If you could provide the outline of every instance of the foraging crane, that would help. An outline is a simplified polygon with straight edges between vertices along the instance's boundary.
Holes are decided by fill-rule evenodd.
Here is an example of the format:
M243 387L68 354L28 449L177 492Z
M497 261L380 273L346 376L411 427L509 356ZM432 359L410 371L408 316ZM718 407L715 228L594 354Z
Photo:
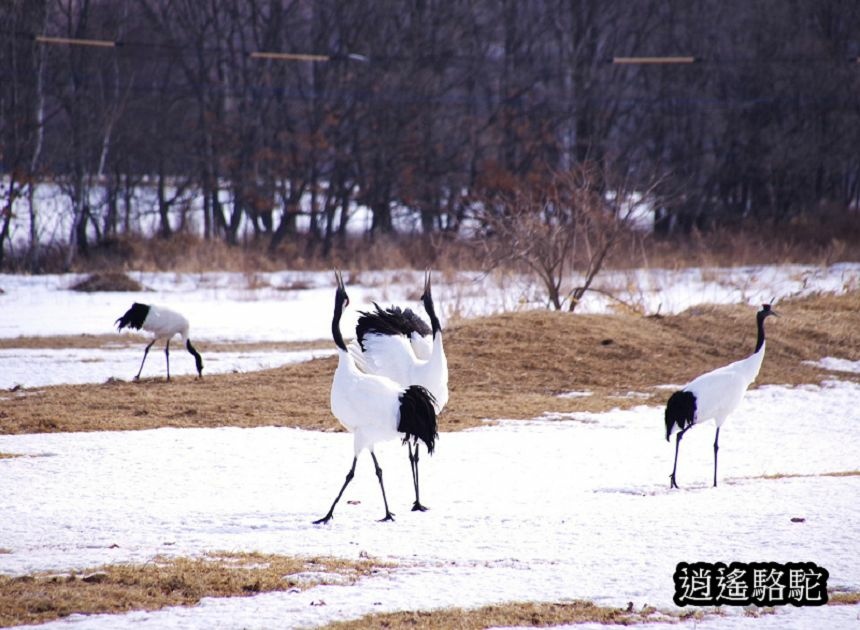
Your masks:
M338 349L338 365L335 371L331 392L331 409L337 419L354 437L354 455L351 467L339 492L326 515L313 524L326 524L332 517L334 509L354 475L358 454L367 447L370 452L382 493L385 509L384 521L394 520L389 509L383 483L382 472L374 452L374 445L378 442L398 437L406 441L411 439L424 441L429 453L433 453L437 432L436 415L433 396L424 388L419 385L401 386L392 380L383 376L365 373L358 368L343 339L340 329L340 321L343 310L349 302L340 272L336 271L337 288L331 334Z
M169 358L169 344L172 337L178 334L184 340L188 352L194 356L198 377L202 377L203 363L201 356L191 342L189 335L189 322L183 315L165 307L152 304L149 305L135 302L125 314L116 320L118 330L128 327L138 330L142 329L153 334L154 338L146 347L139 371L133 380L139 380L145 360L152 345L161 338L165 340L165 354L167 366L167 381L170 381Z
M425 283L421 299L431 322L431 328L410 309L403 311L395 306L384 310L374 303L375 312L362 312L356 327L356 340L350 344L350 350L358 366L365 372L388 377L404 387L411 385L420 385L428 390L435 398L435 413L440 414L448 401L448 367L442 339L441 327L433 304L430 271L425 273ZM416 439L413 444L407 443L415 493L414 511L424 511L428 509L420 503L418 473L419 447ZM426 337L432 333L432 342L428 343Z
M754 353L746 358L704 374L696 378L670 396L665 411L666 438L669 442L672 434L676 433L676 446L673 470L670 476L671 488L678 488L676 481L677 458L680 442L685 432L692 426L713 418L716 425L716 432L714 444L714 487L717 487L717 459L720 428L729 414L737 408L748 388L758 375L765 353L765 336L764 321L769 316L778 314L772 310L770 304L764 304L756 317L758 335Z

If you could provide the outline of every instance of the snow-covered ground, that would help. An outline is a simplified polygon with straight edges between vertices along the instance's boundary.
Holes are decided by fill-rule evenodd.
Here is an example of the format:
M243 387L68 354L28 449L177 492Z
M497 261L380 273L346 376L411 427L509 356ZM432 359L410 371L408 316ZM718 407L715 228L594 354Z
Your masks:
M0 389L9 389L17 386L36 387L63 384L103 383L112 378L130 381L140 367L145 345L141 343L138 347L73 349L24 349L20 348L0 349ZM204 356L204 374L239 373L273 368L335 354L335 348L321 348L307 351L270 351L258 350L239 352L206 352ZM197 375L194 360L180 344L175 344L171 352L171 376ZM141 377L164 377L166 373L164 356L160 347L153 346L146 360Z
M434 457L421 457L422 500L432 509L425 513L411 513L411 477L405 450L395 441L378 448L395 523L381 523L381 497L368 455L361 456L356 477L327 527L310 524L327 510L351 462L351 436L280 428L163 429L148 431L0 436L0 453L23 455L0 460L0 573L15 574L41 570L64 571L110 563L225 550L358 558L362 553L394 561L399 567L352 585L322 586L300 593L272 593L246 598L205 600L198 606L112 616L74 616L45 627L108 628L243 628L302 627L382 611L480 605L513 600L591 599L601 604L672 607L672 574L678 561L811 561L830 570L830 588L860 590L860 476L820 476L824 473L860 470L860 384L837 381L798 387L767 386L752 390L720 434L720 487L711 489L713 429L707 425L688 432L680 453L677 491L667 491L674 446L665 441L661 408L647 407L597 414L558 415L441 435ZM268 274L130 274L152 290L144 293L79 293L68 290L81 276L0 276L0 337L106 334L132 301L154 301L177 307L192 319L192 335L212 372L256 369L308 358L300 352L206 352L209 342L327 339L333 299L333 274L284 272ZM850 290L860 285L860 263L824 267L805 266L615 272L603 275L601 286L646 312L674 313L699 303L760 303L793 295ZM82 350L8 348L0 352L0 387L129 378L138 368L142 347L106 347ZM463 273L434 279L434 294L442 320L542 306L539 289L523 278ZM856 628L860 623L860 606L788 607L756 619L734 609L696 624L700 628ZM375 301L416 306L423 279L422 272L365 272L347 281L351 302L342 330L353 327L357 311ZM856 361L822 356L820 365L838 377L858 369ZM597 294L583 302L582 312L607 312L613 304ZM153 351L143 375L163 373L163 354ZM191 373L189 357L176 350L171 371ZM766 474L804 475L777 479L758 478ZM572 382L570 396L588 396Z
M513 600L591 599L601 604L672 607L672 574L679 561L812 561L830 571L830 588L860 590L860 476L804 476L772 480L757 476L776 473L806 475L860 469L860 385L837 381L795 388L771 386L753 390L721 432L720 487L711 488L713 430L706 425L689 432L679 455L679 491L667 490L674 445L664 441L661 409L653 407L504 424L440 436L435 456L421 458L422 498L431 511L411 513L412 487L406 452L396 440L378 448L395 523L377 523L384 511L369 456L361 456L356 475L328 526L313 526L311 521L325 513L349 466L352 452L351 436L280 428L165 429L133 432L0 436L0 452L27 455L0 461L0 546L0 572L9 574L88 567L127 560L146 561L159 554L192 554L221 550L358 558L361 553L394 561L402 566L352 586L324 586L300 593L274 593L248 598L204 600L199 606L116 616L75 617L52 625L86 628L245 628L298 627L388 610L478 605ZM779 608L773 620L743 618L737 609L701 627L855 628L860 606L815 609Z
M860 361L853 361L832 357L826 357L816 362L810 361L809 363L830 371L841 372L860 373Z

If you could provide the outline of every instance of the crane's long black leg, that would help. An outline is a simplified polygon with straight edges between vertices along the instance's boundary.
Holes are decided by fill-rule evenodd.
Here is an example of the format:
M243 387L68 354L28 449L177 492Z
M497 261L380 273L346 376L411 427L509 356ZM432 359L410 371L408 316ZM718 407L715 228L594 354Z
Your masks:
M371 449L371 454L375 468L376 473L382 492L385 507L386 515L380 522L389 521L393 521L394 514L390 512L387 502L386 494L384 488L382 476L382 470L373 451Z
M412 508L412 511L425 511L429 509L420 503L419 496L418 464L419 458L419 447L416 439L414 455L413 456L412 445L409 441L407 443L409 450L409 455L412 471L415 494L415 501Z
M678 488L676 481L676 476L677 462L680 442L684 433L686 429L685 429L676 434L676 447L674 461L673 470L670 476L670 481L671 483L670 488Z
M348 484L353 479L357 460L357 456L355 456L353 460L351 468L347 474L343 485L340 491L331 506L327 514L323 518L313 521L313 524L325 524L332 518L334 509L341 497Z
M719 448L718 443L720 429L721 428L717 427L716 432L714 446L714 487L718 486L717 485L717 457Z
M167 381L171 380L170 379L169 362L169 347L170 339L168 339L165 346L165 352L167 371Z
M151 346L155 343L155 338L145 348L144 356L141 363L139 371L133 380L139 380L145 360L147 356Z

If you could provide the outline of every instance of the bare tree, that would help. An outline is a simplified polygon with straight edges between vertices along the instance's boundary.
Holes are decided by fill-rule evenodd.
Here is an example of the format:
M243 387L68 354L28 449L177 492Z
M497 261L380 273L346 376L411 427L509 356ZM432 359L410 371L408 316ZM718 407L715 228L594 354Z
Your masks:
M659 179L653 180L647 189L632 190L626 180L617 176L603 163L581 162L568 170L551 172L539 180L497 182L493 192L477 201L476 219L482 224L485 268L489 270L502 265L524 265L540 280L546 291L548 303L557 310L565 308L573 312L585 293L592 288L593 283L622 234L629 230L644 204L655 202ZM582 282L571 286L571 272L577 269L582 273Z
M24 38L9 36L3 38L0 50L0 62L11 80L6 82L0 94L0 162L6 175L2 197L5 201L0 208L0 269L4 262L7 242L11 241L11 230L16 201L24 197L29 199L29 243L32 268L37 264L38 238L35 206L32 202L35 180L43 143L45 110L43 83L44 69L44 55ZM28 2L18 1L9 3L0 9L0 27L6 35L29 29L42 29L46 14L46 0Z
M629 181L593 183L606 205L611 190L648 191L654 172L672 173L672 187L684 192L658 225L670 239L674 228L710 230L740 220L783 221L798 213L841 212L851 220L860 204L860 110L856 105L859 5L851 0L673 3L662 0L547 0L538 3L478 0L350 3L332 0L9 0L0 3L4 38L0 45L0 148L5 206L14 195L30 198L31 253L39 247L37 184L60 182L73 203L70 255L139 227L129 208L142 202L134 187L155 179L151 211L158 235L169 238L199 206L203 236L239 243L244 230L253 229L252 247L267 247L272 256L287 241L304 244L307 254L329 256L345 239L346 227L358 206L370 211L369 234L390 234L407 224L453 238L467 221L471 198L487 205L541 207L548 218L556 211L546 198L560 174L595 169L597 181L610 179L602 163L610 157ZM561 215L543 222L543 229L576 226L575 264L587 270L582 251L604 247L584 238L597 232ZM694 64L615 65L613 56L693 55ZM39 34L85 39L126 39L116 48L48 44ZM14 223L9 206L0 215L0 248L7 246ZM574 263L546 254L548 278ZM557 285L557 303L575 304L579 296ZM486 229L505 215L496 211L486 218ZM292 57L258 55L260 51L293 53Z

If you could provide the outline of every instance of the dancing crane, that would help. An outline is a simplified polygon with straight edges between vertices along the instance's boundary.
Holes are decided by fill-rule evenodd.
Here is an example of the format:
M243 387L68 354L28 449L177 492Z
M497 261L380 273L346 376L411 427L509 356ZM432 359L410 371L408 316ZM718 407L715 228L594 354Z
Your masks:
M343 339L340 329L340 321L343 309L350 303L340 272L335 271L337 286L332 324L332 335L338 350L338 365L335 371L331 391L331 409L336 418L354 436L354 455L351 467L339 492L326 515L313 523L326 524L332 517L334 509L346 488L353 478L358 456L365 448L370 451L381 490L385 508L385 515L382 521L393 521L393 515L389 509L383 483L382 471L374 451L374 445L378 442L398 437L407 440L423 441L429 453L433 453L437 433L436 414L432 394L419 385L401 386L389 378L363 372L357 366Z
M357 365L365 372L387 377L404 387L411 385L419 385L427 389L434 397L436 414L442 413L448 399L448 367L442 339L442 331L433 303L430 271L425 272L425 283L421 300L431 322L430 327L411 310L392 307L383 310L374 302L375 312L362 312L356 327L356 340L350 344L350 350ZM418 474L419 448L417 440L412 443L407 442L415 492L413 511L424 511L428 509L420 503ZM427 335L432 335L432 341L428 344Z

